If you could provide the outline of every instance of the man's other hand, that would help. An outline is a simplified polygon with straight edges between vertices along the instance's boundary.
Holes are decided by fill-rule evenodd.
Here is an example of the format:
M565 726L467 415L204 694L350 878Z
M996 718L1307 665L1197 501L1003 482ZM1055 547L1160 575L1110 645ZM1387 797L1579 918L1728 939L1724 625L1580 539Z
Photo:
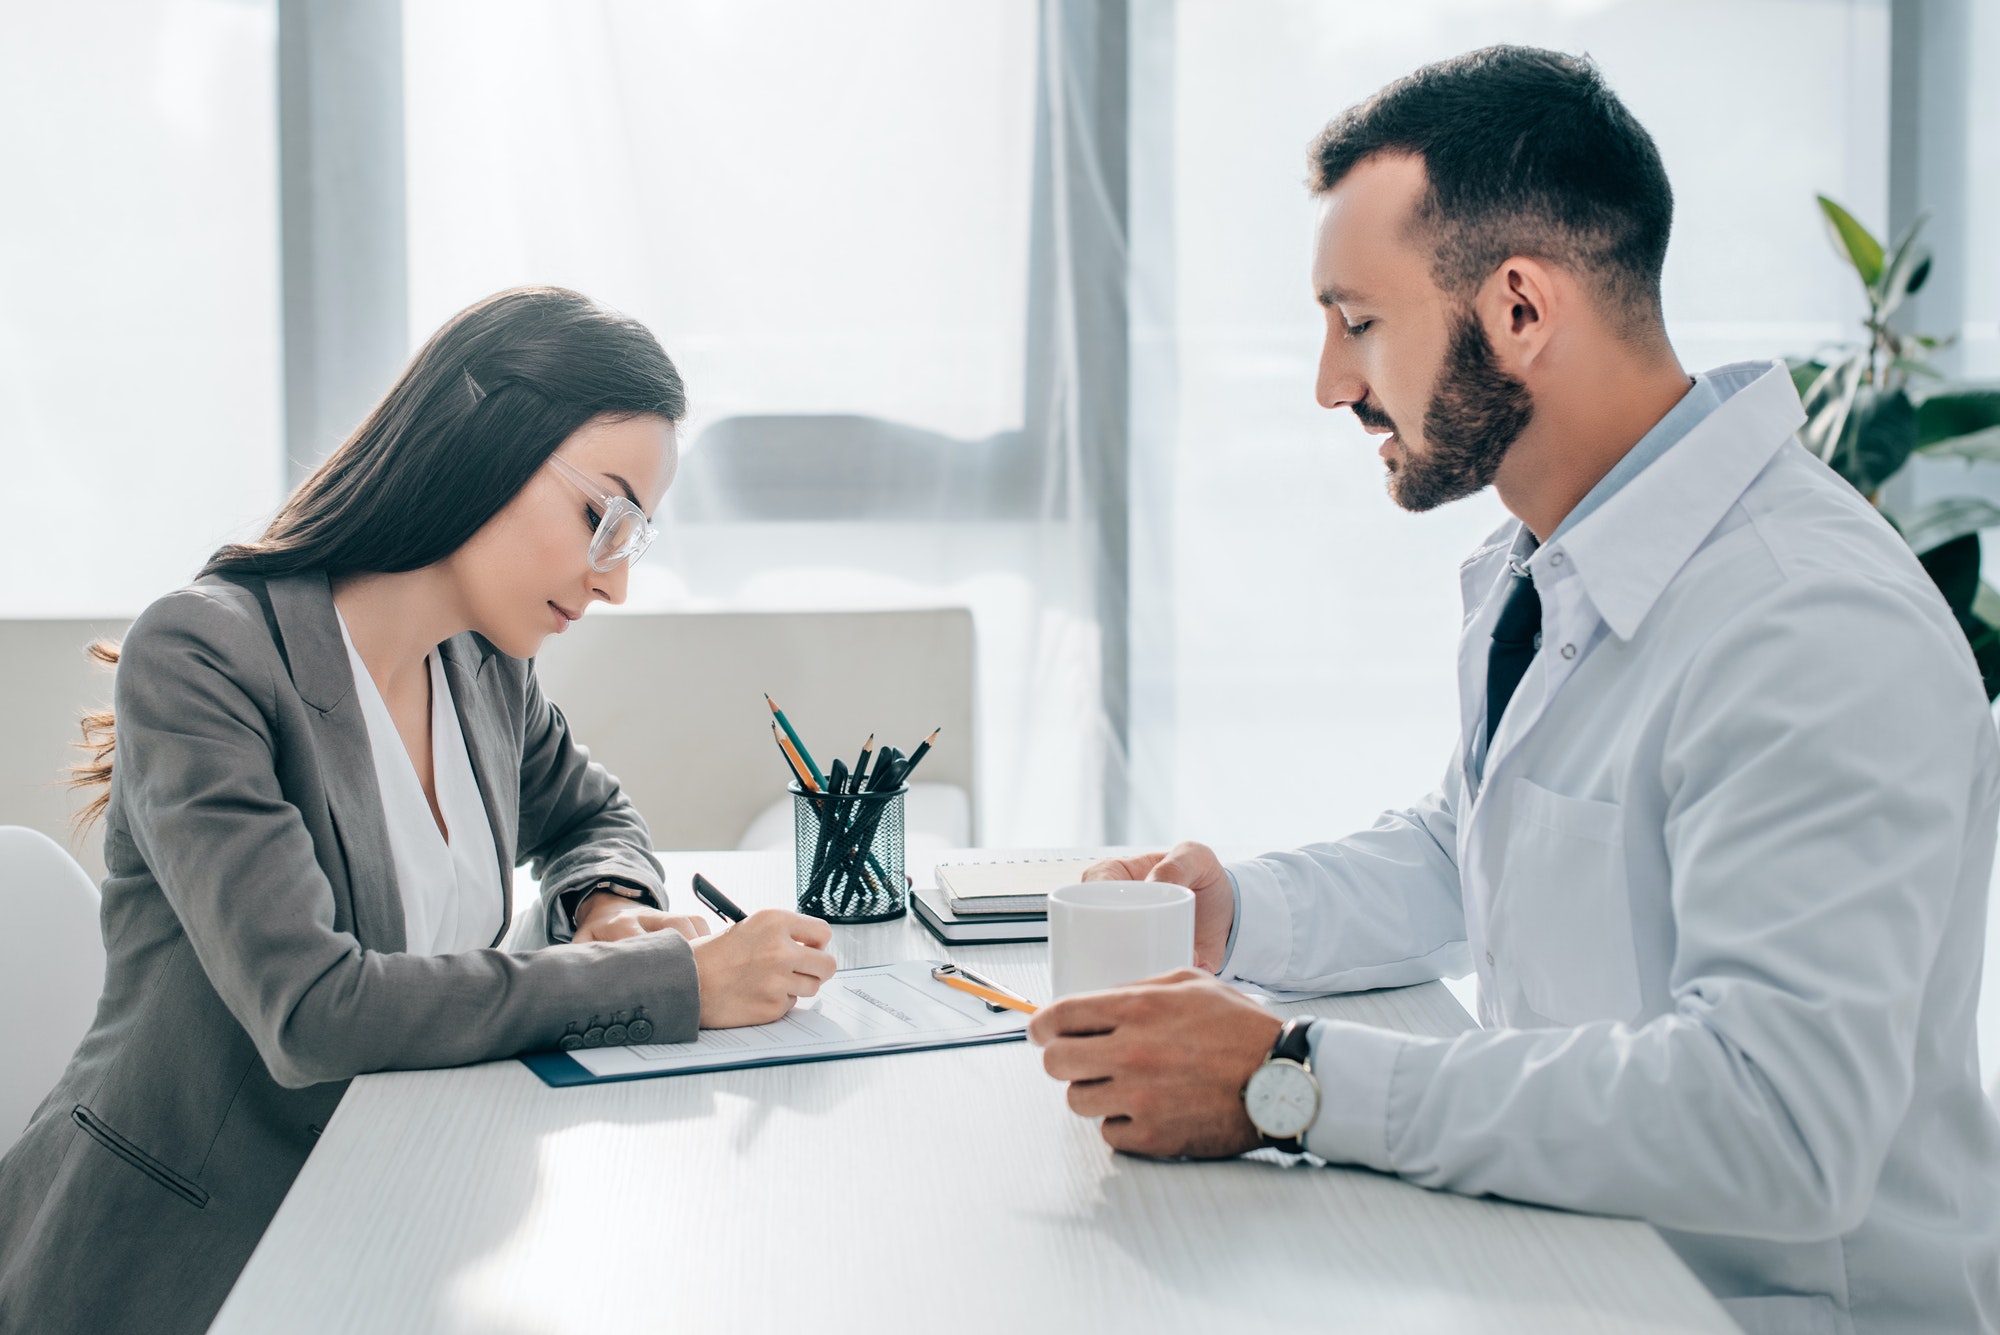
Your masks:
M1084 881L1102 880L1157 881L1185 886L1194 892L1196 899L1194 963L1213 974L1224 965L1235 909L1234 886L1213 850L1202 843L1181 842L1165 853L1149 853L1100 861L1085 869Z
M1197 970L1185 969L1132 986L1065 998L1042 1008L1028 1027L1029 1039L1044 1049L1044 1067L1051 1076L1069 1082L1068 1103L1078 1115L1102 1118L1101 1135L1115 1149L1144 1155L1222 1158L1252 1150L1262 1143L1241 1098L1243 1088L1275 1042L1283 1024L1264 1007Z

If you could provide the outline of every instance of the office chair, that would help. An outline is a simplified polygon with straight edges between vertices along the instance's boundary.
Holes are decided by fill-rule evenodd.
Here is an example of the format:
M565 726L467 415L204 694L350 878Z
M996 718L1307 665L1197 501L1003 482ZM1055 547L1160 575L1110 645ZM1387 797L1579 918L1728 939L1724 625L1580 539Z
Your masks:
M99 893L79 864L62 847L42 833L19 826L0 826L0 918L14 927L0 934L0 1072L0 1153L13 1144L44 1097L53 1088L90 1023L103 985L105 959L98 919Z

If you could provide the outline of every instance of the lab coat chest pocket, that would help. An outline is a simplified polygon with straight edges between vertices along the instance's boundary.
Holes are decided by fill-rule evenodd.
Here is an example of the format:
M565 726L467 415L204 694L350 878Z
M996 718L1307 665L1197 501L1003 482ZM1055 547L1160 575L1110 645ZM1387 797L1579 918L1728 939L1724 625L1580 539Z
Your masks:
M1617 804L1562 796L1516 777L1505 854L1493 911L1495 938L1503 943L1504 964L1515 975L1523 1002L1539 1015L1560 1024L1633 1019L1641 1003L1624 856L1622 810Z

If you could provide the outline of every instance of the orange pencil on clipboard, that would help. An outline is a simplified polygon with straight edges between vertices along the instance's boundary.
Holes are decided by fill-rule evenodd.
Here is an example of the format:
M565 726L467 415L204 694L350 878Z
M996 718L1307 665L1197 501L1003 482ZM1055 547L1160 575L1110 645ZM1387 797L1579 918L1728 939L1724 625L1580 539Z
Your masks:
M997 985L954 964L943 964L933 969L931 977L937 981L985 1001L990 1007L1007 1009L1031 1015L1037 1013L1039 1008L1033 1003Z

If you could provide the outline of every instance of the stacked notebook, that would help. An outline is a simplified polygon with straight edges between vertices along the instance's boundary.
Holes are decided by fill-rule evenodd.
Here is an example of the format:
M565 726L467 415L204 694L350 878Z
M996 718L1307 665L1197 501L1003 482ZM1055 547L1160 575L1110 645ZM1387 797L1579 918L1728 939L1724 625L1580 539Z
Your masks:
M935 866L935 887L917 887L913 894L913 908L931 933L946 944L1035 942L1047 940L1047 895L1058 887L1078 883L1088 867L1118 850L1084 851L1067 850L1037 854L1019 854L1004 860L949 862Z

